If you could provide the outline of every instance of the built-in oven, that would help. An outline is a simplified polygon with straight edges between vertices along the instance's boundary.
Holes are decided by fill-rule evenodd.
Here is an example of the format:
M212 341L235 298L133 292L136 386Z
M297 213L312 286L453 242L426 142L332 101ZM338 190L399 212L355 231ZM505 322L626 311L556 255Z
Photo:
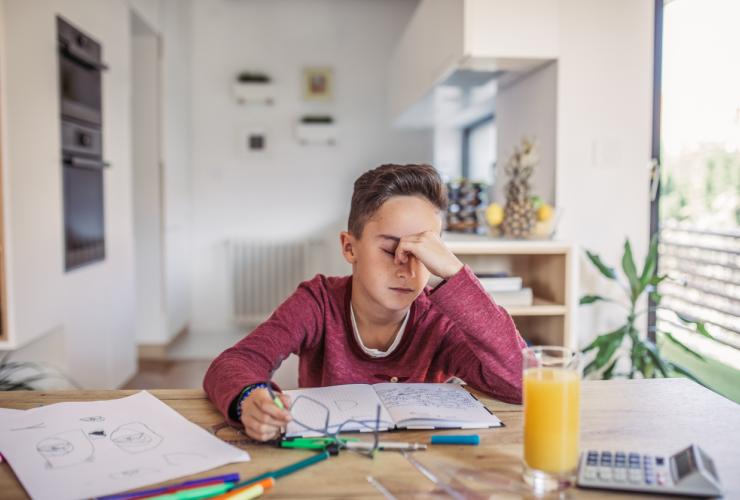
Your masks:
M101 60L102 50L100 44L61 18L57 18L59 56L61 119L63 198L65 238L65 269L70 270L105 258L104 183L104 170L107 164L103 159L102 108L102 71L105 67Z
M102 125L102 112L101 73L106 67L101 61L101 45L61 18L57 18L59 53L61 112L62 116L96 125Z
M63 192L65 235L65 269L70 270L91 262L105 259L104 189L104 168L108 166L102 159L102 130L67 121L62 121Z

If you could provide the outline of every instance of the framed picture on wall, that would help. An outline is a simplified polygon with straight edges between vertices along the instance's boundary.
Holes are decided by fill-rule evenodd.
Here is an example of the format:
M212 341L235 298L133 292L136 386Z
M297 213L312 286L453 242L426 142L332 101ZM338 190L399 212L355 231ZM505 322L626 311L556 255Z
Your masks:
M303 92L304 100L327 101L333 99L333 72L331 68L327 67L306 67L303 71Z

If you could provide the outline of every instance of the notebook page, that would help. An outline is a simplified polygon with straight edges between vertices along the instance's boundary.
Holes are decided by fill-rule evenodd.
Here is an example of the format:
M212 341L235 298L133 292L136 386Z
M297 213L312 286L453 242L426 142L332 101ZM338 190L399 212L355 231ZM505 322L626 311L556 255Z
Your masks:
M484 405L463 388L455 384L411 383L382 383L373 386L378 396L398 427L418 426L438 427L492 427L500 425L500 420L491 414Z
M286 437L303 436L316 436L320 434L303 427L298 422L313 429L324 429L328 408L329 420L329 432L335 432L340 424L350 419L364 421L366 425L352 422L342 426L342 431L354 431L371 432L374 428L378 405L380 405L380 430L386 430L393 427L392 419L380 402L375 392L371 386L366 384L343 385L292 390L285 391L291 398L291 412L293 419L289 424L286 430ZM305 398L310 397L313 401Z

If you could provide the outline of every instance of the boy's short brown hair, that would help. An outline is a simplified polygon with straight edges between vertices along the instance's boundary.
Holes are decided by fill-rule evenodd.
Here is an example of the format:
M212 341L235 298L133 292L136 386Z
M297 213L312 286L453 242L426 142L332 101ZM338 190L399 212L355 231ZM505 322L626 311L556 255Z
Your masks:
M427 200L441 211L446 210L448 201L446 189L436 169L430 165L424 164L409 164L405 165L389 164L384 164L363 174L355 181L348 221L348 230L353 236L360 238L366 222L389 198L396 196L420 196Z

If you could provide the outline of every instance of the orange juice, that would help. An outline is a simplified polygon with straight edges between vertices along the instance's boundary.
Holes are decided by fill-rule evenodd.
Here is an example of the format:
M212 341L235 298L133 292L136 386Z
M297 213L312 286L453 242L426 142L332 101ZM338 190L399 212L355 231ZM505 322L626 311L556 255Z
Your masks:
M578 450L580 414L580 376L578 371L561 368L537 367L524 369L523 378L524 427L524 461L530 468L549 473L556 474L576 470L579 453Z

